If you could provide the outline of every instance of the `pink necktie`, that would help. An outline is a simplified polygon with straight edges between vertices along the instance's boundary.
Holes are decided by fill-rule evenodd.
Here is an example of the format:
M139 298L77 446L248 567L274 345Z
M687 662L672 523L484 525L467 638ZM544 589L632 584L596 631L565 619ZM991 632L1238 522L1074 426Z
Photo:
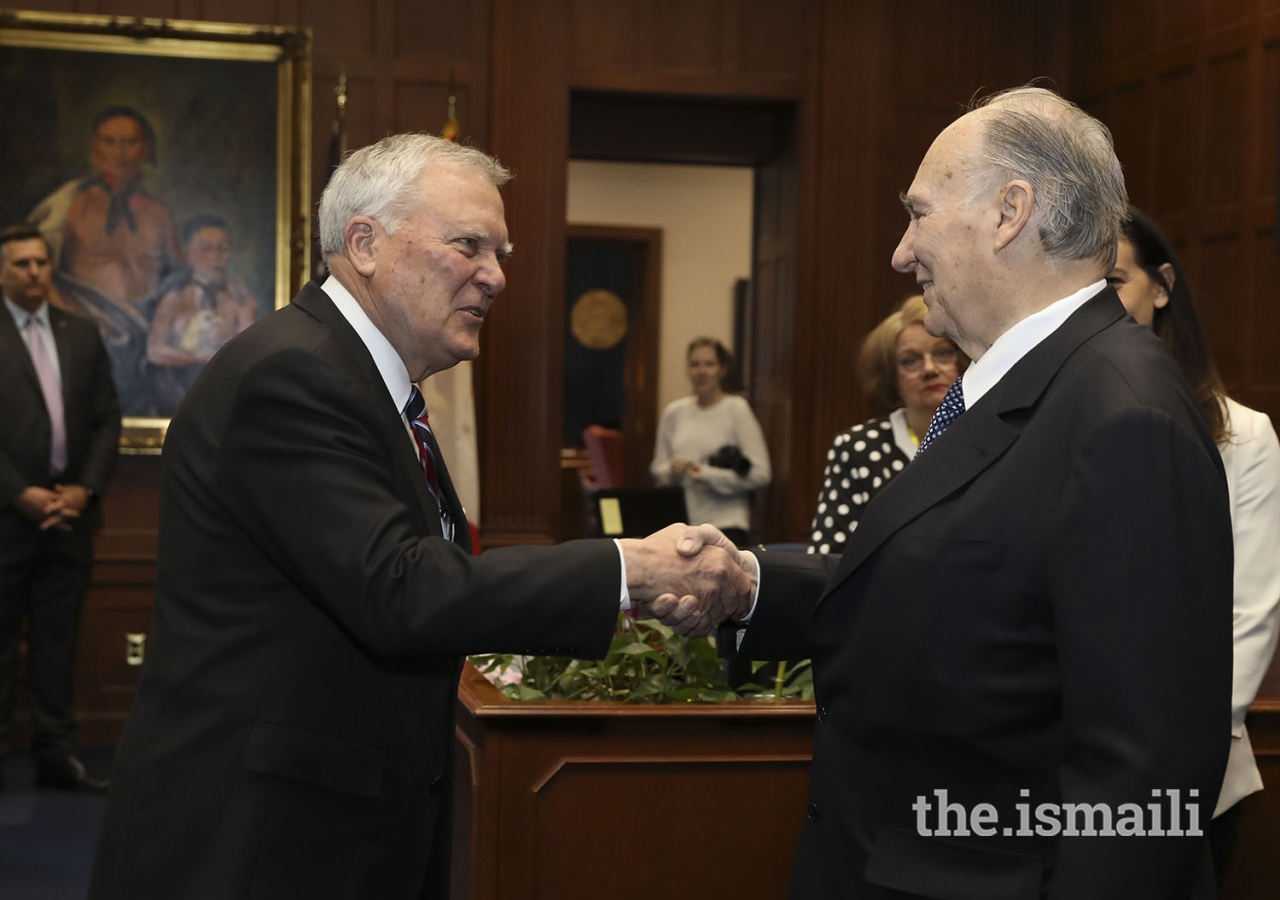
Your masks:
M40 322L34 314L27 321L26 329L30 355L39 380L51 423L52 437L50 457L50 475L59 475L64 471L67 461L67 445L64 406L59 375L47 350L40 329Z

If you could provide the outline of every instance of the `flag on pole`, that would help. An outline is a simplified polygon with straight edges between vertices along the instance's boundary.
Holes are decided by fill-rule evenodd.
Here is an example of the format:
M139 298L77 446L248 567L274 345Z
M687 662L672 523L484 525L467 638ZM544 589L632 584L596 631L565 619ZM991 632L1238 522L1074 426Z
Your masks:
M447 117L446 122L441 131L440 136L450 141L457 142L459 137L460 131L459 124L456 115L456 95L451 92L448 98Z
M335 100L335 111L331 126L331 138L329 146L325 182L326 186L345 155L347 146L345 118L347 98L347 77L343 69L334 88ZM319 241L313 241L312 277L319 284L328 274L327 266L319 250Z
M340 163L347 150L346 127L345 122L347 98L347 79L345 70L342 70L334 90L336 106L335 113L331 126L331 136L326 184Z
M420 385L430 413L433 431L448 465L452 482L464 509L471 533L473 552L480 553L480 483L471 361L464 361L455 366L432 376ZM439 136L457 142L460 132L456 111L456 90L451 80L446 122Z

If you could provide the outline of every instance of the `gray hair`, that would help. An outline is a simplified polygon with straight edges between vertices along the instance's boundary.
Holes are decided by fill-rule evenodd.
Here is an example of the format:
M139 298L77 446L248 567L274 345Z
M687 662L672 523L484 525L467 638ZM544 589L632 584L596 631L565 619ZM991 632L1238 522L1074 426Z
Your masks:
M388 233L396 233L415 201L420 176L430 165L450 165L468 168L483 176L497 188L511 180L512 173L491 156L476 148L462 145L434 135L419 133L405 133L391 136L349 154L334 172L323 192L319 205L319 232L321 251L326 256L343 254L345 225L355 216L364 215L377 220Z
M974 174L974 195L992 192L1011 179L1023 179L1032 185L1036 207L1043 213L1038 235L1048 256L1064 259L1096 259L1110 269L1114 264L1121 225L1128 213L1128 200L1121 166L1115 154L1111 133L1104 124L1052 91L1026 85L998 93L977 102L972 108L982 110L983 142L981 157L989 165Z

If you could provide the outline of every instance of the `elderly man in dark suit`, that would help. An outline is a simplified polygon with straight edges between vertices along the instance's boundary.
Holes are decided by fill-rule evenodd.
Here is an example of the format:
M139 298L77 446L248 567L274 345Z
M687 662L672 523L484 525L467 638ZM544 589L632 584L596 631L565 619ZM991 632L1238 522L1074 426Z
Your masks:
M896 269L914 274L924 294L929 332L949 336L974 362L940 406L914 461L869 506L842 559L760 553L740 558L746 568L760 567L760 597L745 626L721 632L751 658L813 657L818 708L810 789L793 872L792 898L938 898L942 900L1163 900L1186 896L1205 855L1204 837L1230 746L1232 541L1225 480L1214 442L1170 354L1127 314L1107 282L1127 202L1123 179L1107 128L1049 90L1023 88L997 95L956 121L935 140L903 199L911 220L892 260Z
M454 716L462 654L483 650L585 656L605 654L620 610L642 601L682 632L705 633L727 613L744 612L753 591L735 556L717 547L691 561L677 556L674 545L691 529L678 525L643 540L573 542L553 547L511 547L470 556L468 530L415 383L478 353L480 329L505 281L502 263L510 249L499 188L510 176L496 161L477 150L425 135L398 135L351 154L333 175L320 203L321 244L332 276L234 338L206 365L171 422L164 451L155 611L145 667L117 755L91 890L92 898L441 898L448 897Z
M80 616L93 559L92 531L101 521L97 499L114 467L120 431L120 413L107 354L94 325L50 306L51 266L48 245L35 227L17 226L0 231L0 283L3 287L5 312L0 315L0 759L7 748L12 725L17 642L23 618L27 621L28 681L35 732L34 752L37 785L93 792L104 791L107 783L88 774L78 758L73 701L73 677Z

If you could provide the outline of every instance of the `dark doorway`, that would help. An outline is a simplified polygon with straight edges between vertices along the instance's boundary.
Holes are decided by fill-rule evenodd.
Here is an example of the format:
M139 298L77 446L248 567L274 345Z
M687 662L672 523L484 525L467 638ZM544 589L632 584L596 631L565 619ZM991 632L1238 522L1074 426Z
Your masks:
M567 242L564 383L564 447L582 447L584 429L590 424L623 431L626 450L626 485L648 485L647 464L652 452L653 429L656 418L656 374L658 354L658 288L661 270L661 232L655 229L569 225Z

